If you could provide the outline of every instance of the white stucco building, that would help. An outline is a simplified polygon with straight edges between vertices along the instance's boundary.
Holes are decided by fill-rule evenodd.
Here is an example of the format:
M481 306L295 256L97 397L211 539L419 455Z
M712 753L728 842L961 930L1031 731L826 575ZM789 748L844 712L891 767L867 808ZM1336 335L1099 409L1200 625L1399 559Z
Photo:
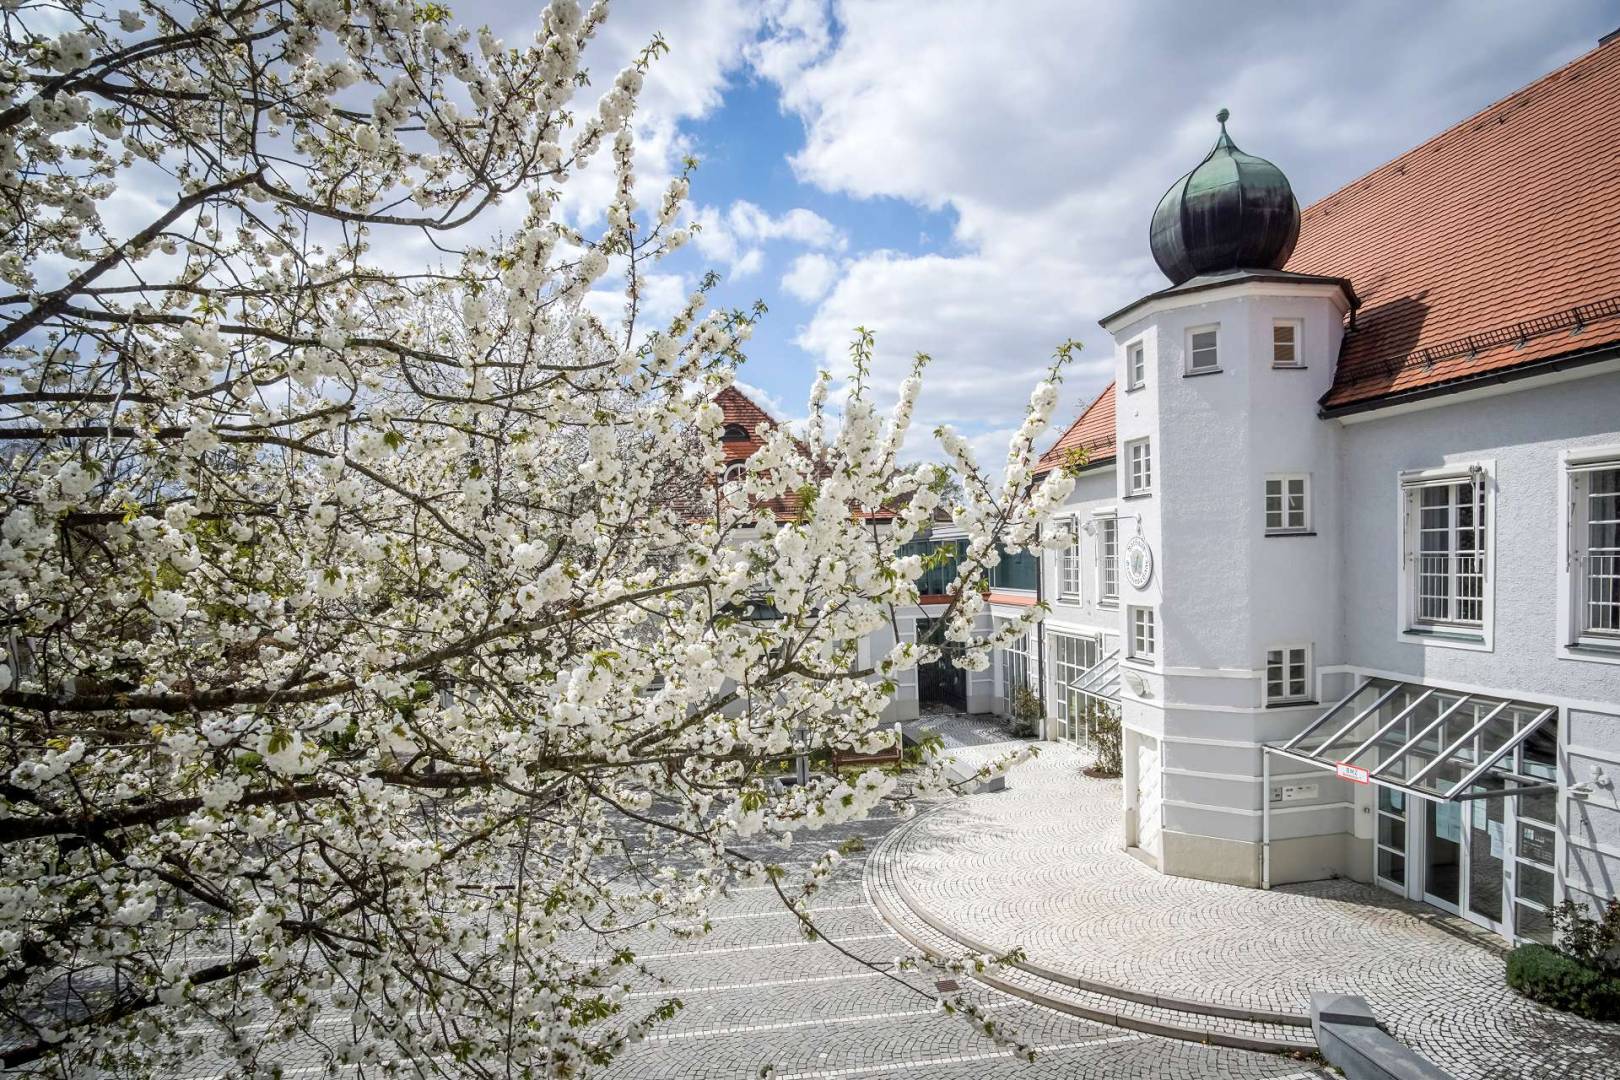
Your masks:
M996 611L1043 600L1052 609L1036 639L998 659L966 706L1004 711L1009 683L1025 677L1043 693L1047 738L1074 738L1080 688L1117 700L1125 730L1124 834L1128 845L1162 872L1259 886L1340 875L1368 881L1519 938L1545 936L1547 908L1560 899L1613 897L1620 881L1620 226L1620 41L1612 41L1300 212L1281 172L1222 137L1207 159L1168 191L1153 220L1152 250L1173 284L1101 320L1116 342L1115 379L1042 461L1057 468L1075 446L1089 452L1068 508L1081 541L1026 580L995 583Z

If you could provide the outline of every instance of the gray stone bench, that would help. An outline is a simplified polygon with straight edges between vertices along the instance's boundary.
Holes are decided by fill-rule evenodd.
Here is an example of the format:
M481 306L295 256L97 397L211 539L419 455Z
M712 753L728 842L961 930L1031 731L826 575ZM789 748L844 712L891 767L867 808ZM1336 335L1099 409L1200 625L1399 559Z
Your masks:
M1378 1022L1364 998L1353 995L1317 993L1311 997L1311 1025L1321 1054L1329 1062L1340 1069L1352 1080L1452 1080L1450 1075L1387 1033Z

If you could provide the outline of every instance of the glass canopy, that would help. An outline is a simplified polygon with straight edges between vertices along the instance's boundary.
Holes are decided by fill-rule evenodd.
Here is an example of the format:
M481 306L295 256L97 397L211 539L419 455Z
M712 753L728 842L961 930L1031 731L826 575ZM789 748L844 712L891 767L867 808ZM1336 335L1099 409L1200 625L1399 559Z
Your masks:
M1289 741L1271 750L1345 774L1340 765L1365 772L1367 780L1433 800L1448 801L1518 794L1526 788L1543 789L1556 784L1557 709L1538 704L1385 679L1368 679Z

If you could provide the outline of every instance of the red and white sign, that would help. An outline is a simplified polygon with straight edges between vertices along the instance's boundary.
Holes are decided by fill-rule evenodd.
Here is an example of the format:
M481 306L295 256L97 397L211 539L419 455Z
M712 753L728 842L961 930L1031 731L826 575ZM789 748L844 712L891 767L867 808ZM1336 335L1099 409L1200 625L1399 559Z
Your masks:
M1370 772L1366 769L1343 763L1335 763L1335 771L1339 778L1362 784L1370 784Z

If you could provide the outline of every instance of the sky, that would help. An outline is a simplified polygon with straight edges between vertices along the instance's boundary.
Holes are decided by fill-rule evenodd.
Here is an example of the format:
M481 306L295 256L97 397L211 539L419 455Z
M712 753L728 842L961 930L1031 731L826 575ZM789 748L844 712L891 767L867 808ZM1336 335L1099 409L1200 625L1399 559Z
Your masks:
M671 48L649 73L636 126L642 180L650 189L697 156L689 216L703 226L694 243L661 265L647 295L653 317L673 311L708 269L723 277L713 296L724 306L768 305L738 380L778 419L798 418L818 368L846 377L853 327L875 331L878 354L872 381L887 401L918 351L931 355L910 452L928 455L927 431L941 422L957 426L991 462L999 458L1056 346L1073 338L1085 347L1065 376L1052 439L1110 379L1113 348L1097 319L1166 283L1147 251L1148 218L1164 189L1201 159L1217 135L1216 110L1231 109L1230 133L1241 148L1276 162L1305 206L1588 50L1620 23L1618 0L1178 3L1021 0L614 0L606 28L585 55L599 88L657 32ZM453 5L456 21L490 25L511 41L529 37L540 8L466 1ZM581 225L593 214L589 183L570 207Z

